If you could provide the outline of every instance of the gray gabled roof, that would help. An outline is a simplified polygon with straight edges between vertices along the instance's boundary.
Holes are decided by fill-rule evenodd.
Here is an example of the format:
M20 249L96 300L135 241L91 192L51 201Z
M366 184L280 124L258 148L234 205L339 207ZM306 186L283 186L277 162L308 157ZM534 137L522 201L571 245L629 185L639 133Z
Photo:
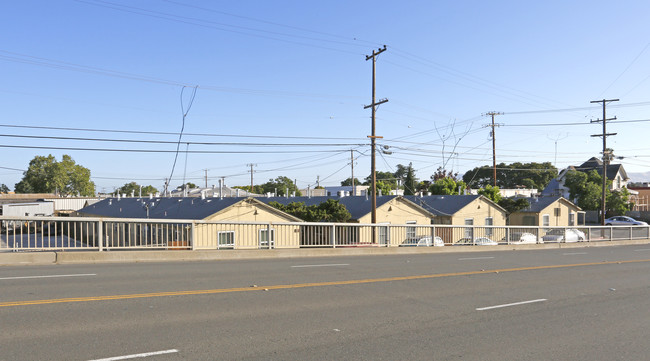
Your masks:
M480 195L433 195L431 196L405 196L403 197L422 207L437 216L452 216L475 200L483 196Z
M319 196L317 197L279 197L257 198L258 200L268 204L273 201L286 205L294 202L303 203L307 206L318 205L330 199L337 200L340 204L344 205L351 215L351 219L358 220L372 211L371 199L361 196L338 197L330 196ZM378 196L376 199L376 207L380 207L398 196Z
M162 219L176 219L199 220L205 219L240 202L245 201L254 202L266 207L270 207L262 202L258 202L256 198L238 198L234 197L216 198L207 198L203 199L194 197L186 197L184 198L108 198L79 210L78 213L94 216L117 218L139 218ZM290 219L297 220L297 218L278 210L272 209L274 211L285 216Z
M603 164L601 160L595 157L593 157L574 169L583 172L588 172L592 170L597 170L598 174L602 176L603 170ZM623 178L627 180L629 178L624 168L621 164L608 164L606 170L607 174L606 175L608 180L613 180L620 171Z
M557 197L540 197L524 198L529 201L530 206L517 212L532 213L538 213L542 211L558 200L562 200L568 203L573 205L573 203L562 197L555 196ZM579 211L581 209L574 205Z

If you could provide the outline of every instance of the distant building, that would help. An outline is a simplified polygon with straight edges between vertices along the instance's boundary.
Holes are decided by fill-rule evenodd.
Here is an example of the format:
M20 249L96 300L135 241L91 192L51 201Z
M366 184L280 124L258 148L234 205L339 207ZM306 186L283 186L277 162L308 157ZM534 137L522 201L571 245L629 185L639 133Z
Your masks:
M542 192L542 196L555 196L570 199L569 190L564 185L567 173L572 170L582 172L588 172L595 170L598 174L602 176L603 170L603 165L602 161L592 156L589 160L578 166L571 166L561 171L556 178L552 180ZM630 178L628 176L622 164L607 164L606 175L608 180L612 181L610 190L615 191L626 187Z
M513 213L509 217L509 223L512 227L513 225L530 226L540 226L544 227L559 226L570 227L580 225L584 225L584 213L581 208L566 199L562 197L535 197L533 198L528 198L529 207Z

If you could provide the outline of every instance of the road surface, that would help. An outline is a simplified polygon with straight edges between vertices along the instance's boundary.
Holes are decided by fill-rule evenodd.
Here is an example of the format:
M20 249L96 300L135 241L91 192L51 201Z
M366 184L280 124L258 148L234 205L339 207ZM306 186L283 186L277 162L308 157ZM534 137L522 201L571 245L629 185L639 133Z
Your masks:
M156 361L171 360L545 360L642 360L650 356L650 245L525 251L407 255L228 261L0 267L0 360L98 360L139 359Z

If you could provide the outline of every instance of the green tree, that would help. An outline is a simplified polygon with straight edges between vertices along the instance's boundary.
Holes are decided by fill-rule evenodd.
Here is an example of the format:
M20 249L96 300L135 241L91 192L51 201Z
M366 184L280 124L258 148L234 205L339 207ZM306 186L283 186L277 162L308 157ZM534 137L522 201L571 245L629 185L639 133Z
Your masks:
M118 191L121 194L126 194L128 195L133 194L136 196L141 196L139 195L145 196L149 194L154 194L159 193L157 189L151 185L143 186L139 185L135 182L130 182L119 188Z
M482 195L486 197L496 203L500 203L499 202L502 198L499 187L492 186L490 185L486 185L486 186L482 188L477 191L479 195Z
M594 170L588 173L580 172L572 170L566 173L564 185L569 189L570 198L581 208L584 210L600 210L601 206L602 192L602 179L598 173Z
M341 182L341 186L352 186L352 181L351 177L350 177L345 180ZM360 180L356 178L354 178L354 185L360 185L362 184Z
M1 184L3 185L0 185L0 193L5 193L5 194L11 191L10 190L5 184Z
M397 180L394 173L388 172L377 171L375 177L377 182L381 181L384 184L390 187L390 191L398 188ZM364 185L371 185L371 174L365 178Z
M377 180L379 181L376 181L376 187L377 191L376 194L380 194L379 193L380 190L382 195L390 195L392 190L394 189L392 183L385 181L381 180Z
M438 168L435 173L431 176L431 180L435 182L436 180L444 178L450 178L457 182L458 178L458 172L454 173L452 169L452 171L448 171L442 167L438 167Z
M449 177L437 179L430 187L428 191L435 195L452 195L459 194L459 186L460 188L460 194L463 194L466 188L466 184L461 180L457 181Z
M496 185L502 189L510 189L522 186L529 188L542 190L558 174L557 168L553 166L551 162L535 163L537 162L525 163L516 162L509 165L503 163L497 164L497 180ZM493 185L493 173L494 171L492 166L483 166L472 169L463 175L463 179L470 188L482 188L487 185Z
M271 179L267 182L261 185L262 194L267 193L271 193L275 195L276 191L278 196L286 196L288 188L288 194L295 192L296 196L301 196L301 193L293 181L289 178L285 176L280 176L274 179Z
M596 211L601 209L602 205L602 178L595 169L587 173L575 171L570 171L566 173L564 185L569 189L570 196L576 203L580 207L584 210L589 210ZM620 215L631 209L632 204L629 201L629 194L628 190L624 188L618 191L611 192L610 188L612 182L608 180L606 190L606 213L609 215Z
M502 198L498 203L501 207L505 209L507 213L507 216L513 213L523 209L527 208L531 205L528 200L524 198L512 199L514 198Z
M192 189L199 188L197 185L191 182L188 182L184 184L177 187L176 189L178 190L182 190L186 188L187 186L187 189Z
M606 199L606 205L608 216L612 216L623 215L632 208L633 205L629 202L629 198L630 194L626 188L622 188L621 190L610 192Z
M414 195L417 190L418 186L418 181L414 174L415 172L412 166L412 163L409 163L408 167L406 169L406 173L404 177L404 195Z
M306 206L303 202L292 202L286 205L274 201L269 203L271 206L308 222L347 222L351 217L351 215L344 205L340 204L338 200L328 199L328 200L317 205Z
M90 179L90 170L76 163L69 155L63 155L62 160L58 163L53 155L45 156L37 156L31 160L28 169L23 174L23 179L15 185L15 189L16 193L53 193L57 192L62 195L70 195L93 196L95 193L95 185Z

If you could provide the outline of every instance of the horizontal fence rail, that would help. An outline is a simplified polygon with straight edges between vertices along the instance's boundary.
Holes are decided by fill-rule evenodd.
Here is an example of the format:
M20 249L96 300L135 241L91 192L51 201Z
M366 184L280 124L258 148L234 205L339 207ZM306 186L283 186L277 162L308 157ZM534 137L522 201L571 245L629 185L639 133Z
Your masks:
M613 241L650 239L650 226L588 226L566 227L446 225L326 223L227 222L180 220L95 218L77 217L18 217L0 216L0 251L91 250L99 251L148 249L165 250L197 250L323 248L366 247L430 247L507 245Z

